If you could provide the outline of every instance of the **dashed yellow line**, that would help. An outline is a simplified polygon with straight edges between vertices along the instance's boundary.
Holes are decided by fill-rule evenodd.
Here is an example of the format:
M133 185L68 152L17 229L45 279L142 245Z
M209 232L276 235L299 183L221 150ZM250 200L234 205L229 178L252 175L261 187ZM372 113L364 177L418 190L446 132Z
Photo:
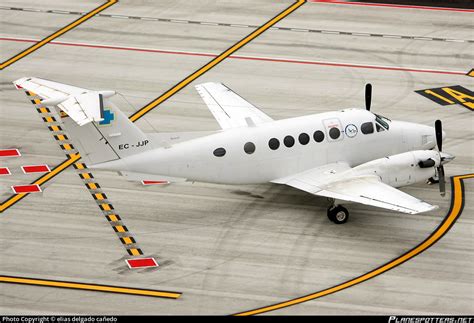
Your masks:
M162 95L146 105L142 108L130 116L130 120L134 122L163 102L168 99L186 86L211 69L248 43L260 35L281 20L293 12L305 3L305 0L298 0L286 9L258 28L241 40L223 52L208 63L184 79Z
M178 292L163 291L155 290L124 287L104 285L62 281L39 279L22 277L6 276L0 276L0 283L10 283L17 284L41 286L62 288L104 292L133 295L137 295L155 297L177 299L182 295Z
M275 304L248 311L238 313L233 315L244 316L260 314L299 304L335 293L346 289L366 281L384 273L413 258L426 250L432 246L444 236L450 229L461 214L464 206L464 191L463 180L474 178L474 174L467 174L465 175L455 176L451 178L451 203L450 210L436 230L431 233L424 241L417 246L395 259L367 273L355 278L330 288L325 289L311 294Z
M10 65L32 53L56 38L60 36L88 20L97 14L118 2L118 0L108 0L107 2L93 10L71 23L52 34L35 44L16 55L7 60L0 64L0 70L2 70Z

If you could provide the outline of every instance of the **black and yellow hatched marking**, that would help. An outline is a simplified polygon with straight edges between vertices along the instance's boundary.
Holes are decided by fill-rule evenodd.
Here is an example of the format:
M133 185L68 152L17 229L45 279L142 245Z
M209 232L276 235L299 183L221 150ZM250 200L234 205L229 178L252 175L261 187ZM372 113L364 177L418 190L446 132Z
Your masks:
M123 233L124 232L128 232L128 228L126 226L118 225L117 226L113 226L113 228L115 232L119 232Z
M99 184L95 180L92 174L88 172L86 164L79 162L74 164L74 167L77 171L79 175L83 180L85 185L101 210L109 223L117 235L120 241L127 251L128 254L132 256L139 256L144 254L138 246L135 239L132 236L128 229L123 223L121 217L117 215L113 206L108 199L108 197L102 190Z
M92 195L95 200L106 200L107 198L107 196L103 193L93 193Z
M79 169L85 169L87 168L86 164L85 164L81 162L76 162L78 163L74 163L73 166L76 170Z
M66 150L73 150L75 149L73 145L71 144L62 144L60 145L61 149Z
M127 249L128 253L132 256L136 256L143 255L143 253L141 249L137 248L129 248L131 249Z
M108 214L110 215L106 215L106 219L110 222L116 222L121 221L120 215L119 217L117 214Z
M109 211L114 210L114 208L111 204L107 203L103 203L99 205L100 209L103 211Z
M60 141L65 141L69 139L66 135L62 134L57 134L59 135L53 135L55 139L55 140Z
M107 195L103 192L100 186L96 181L92 173L88 169L85 163L76 161L72 164L75 169L106 218L130 256L138 256L143 255L143 251L138 246L135 239L131 235L128 229L123 223L121 218L116 213L113 206L108 199ZM61 126L52 123L57 123L55 116L56 114L48 108L41 105L41 102L33 92L25 91L28 96L32 97L32 101L36 106L36 110L41 116L43 121L48 124L48 128L53 134L54 139L59 143L61 148L68 157L68 160L75 160L80 157L72 144L68 142L69 138L64 132ZM67 117L66 113L58 113L62 117Z
M445 106L453 105L457 104L462 106L470 110L474 110L474 93L468 89L465 88L459 85L450 86L420 90L414 91L417 93L435 102L440 105Z
M54 117L50 116L45 116L47 117L42 117L43 121L46 122L50 123L55 122L56 122L56 119Z
M90 182L85 184L88 189L91 190L96 190L100 189L100 185L98 183Z
M92 174L90 173L81 173L78 175L82 178L80 179L92 179L94 178Z
M136 242L134 238L132 237L122 237L124 238L120 238L120 239L122 243L127 245L130 244L135 244Z
M474 69L472 69L465 75L472 77L474 77Z
M53 126L48 126L48 129L53 132L61 132L62 130L62 128L61 127L56 125L51 125Z
M39 107L41 108L37 108L37 112L44 114L52 112L46 107Z

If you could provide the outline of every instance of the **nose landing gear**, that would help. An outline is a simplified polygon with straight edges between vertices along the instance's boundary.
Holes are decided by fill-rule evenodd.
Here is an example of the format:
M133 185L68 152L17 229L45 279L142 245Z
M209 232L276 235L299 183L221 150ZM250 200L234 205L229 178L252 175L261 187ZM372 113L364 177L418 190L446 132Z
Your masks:
M330 220L336 224L341 224L346 223L349 217L349 213L347 209L340 205L334 205L330 207L329 207L327 211L327 215L329 219Z

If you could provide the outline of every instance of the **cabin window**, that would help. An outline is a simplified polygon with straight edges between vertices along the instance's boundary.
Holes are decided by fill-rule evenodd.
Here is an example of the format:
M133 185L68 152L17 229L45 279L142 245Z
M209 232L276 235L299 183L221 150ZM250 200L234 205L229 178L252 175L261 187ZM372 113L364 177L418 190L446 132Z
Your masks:
M250 142L247 142L244 146L244 150L247 154L251 154L254 153L256 148L254 143Z
M374 127L372 122L366 122L361 125L361 132L364 134L370 134L374 132Z
M316 142L318 142L318 143L323 141L325 136L323 132L319 130L318 130L314 132L313 137Z
M284 143L286 147L291 147L295 144L295 140L291 135L290 137L289 135L284 138Z
M279 148L280 144L279 140L275 138L272 138L270 139L268 144L270 149L275 150Z
M298 139L300 143L300 144L305 145L309 143L310 139L309 135L305 133L301 133L298 138Z
M225 155L226 154L226 150L223 148L218 148L216 149L215 149L213 153L215 155L213 156L220 157L221 157Z
M340 130L338 128L334 127L329 130L329 135L332 139L336 139L339 138L340 134Z

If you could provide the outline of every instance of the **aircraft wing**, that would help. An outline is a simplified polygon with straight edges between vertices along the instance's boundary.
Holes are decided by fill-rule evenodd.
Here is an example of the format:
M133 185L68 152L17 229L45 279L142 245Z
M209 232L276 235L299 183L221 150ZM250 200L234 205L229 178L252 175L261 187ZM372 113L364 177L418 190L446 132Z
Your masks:
M273 181L274 183L285 184L313 194L341 200L349 201L383 208L411 214L415 214L432 210L437 208L437 206L433 206L382 182L379 176L373 175L367 175L355 174L347 164L343 164L335 163L316 168L291 176Z
M42 79L29 77L24 77L13 82L17 88L22 88L28 91L32 92L40 97L42 104L49 106L57 106L62 110L77 123L81 126L93 121L99 122L103 120L103 98L111 96L116 93L110 91L102 92L98 92L59 83Z
M197 85L195 87L222 129L241 127L259 124L274 121L270 117L248 102L230 89L222 83L214 83L210 82Z

